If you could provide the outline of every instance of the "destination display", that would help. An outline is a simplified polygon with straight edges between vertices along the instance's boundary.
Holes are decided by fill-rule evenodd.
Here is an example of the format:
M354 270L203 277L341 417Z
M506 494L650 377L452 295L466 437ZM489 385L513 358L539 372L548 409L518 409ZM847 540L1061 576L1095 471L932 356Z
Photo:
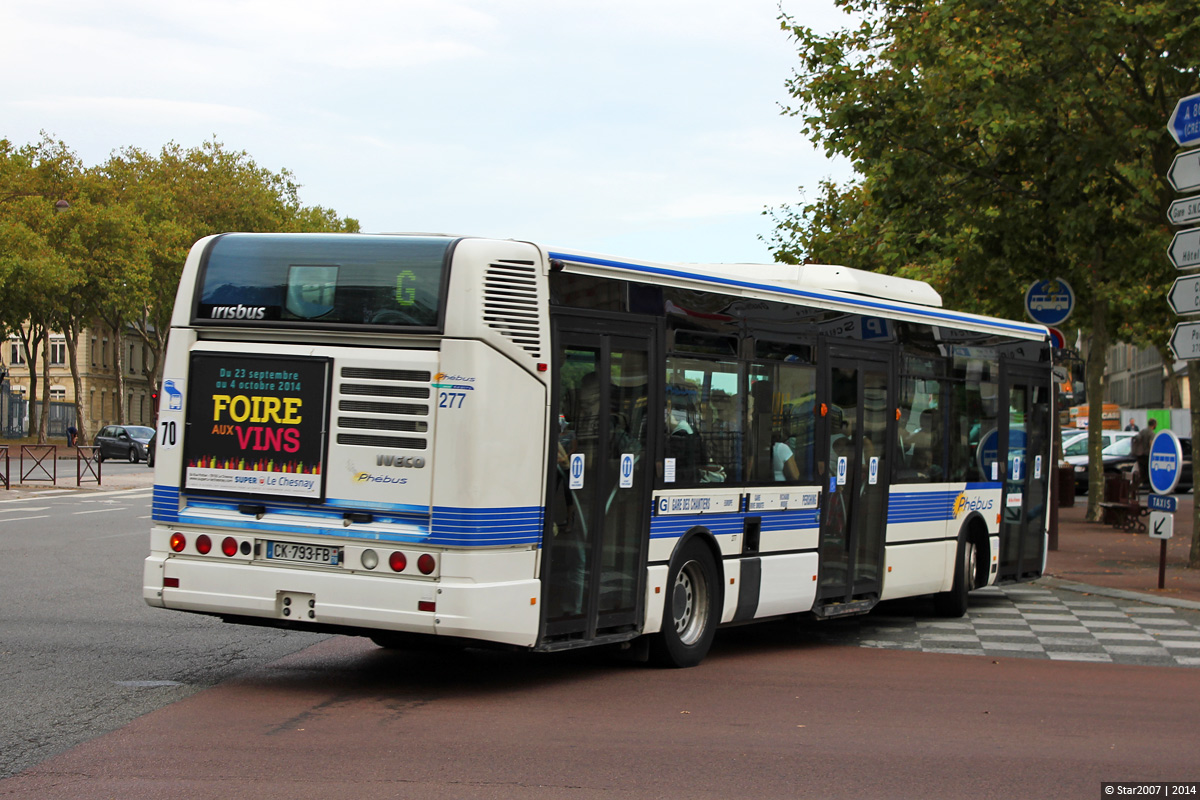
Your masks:
M317 500L323 497L323 461L325 449L324 410L327 406L330 362L326 359L268 357L224 354L193 354L190 372L187 433L184 450L184 488Z

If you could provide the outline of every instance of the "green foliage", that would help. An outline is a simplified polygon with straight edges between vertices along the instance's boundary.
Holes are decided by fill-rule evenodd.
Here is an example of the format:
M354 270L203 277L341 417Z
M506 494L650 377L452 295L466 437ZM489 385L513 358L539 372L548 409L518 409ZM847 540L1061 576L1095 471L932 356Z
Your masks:
M1021 316L1025 286L1037 278L1064 277L1077 292L1081 310L1100 305L1099 318L1080 312L1070 322L1088 331L1098 318L1107 336L1137 343L1164 343L1171 327L1165 297L1174 273L1163 253L1171 238L1164 211L1172 196L1165 177L1175 146L1164 126L1176 99L1200 89L1200 20L1192 3L1177 0L838 0L860 23L824 37L784 16L782 25L799 46L800 65L788 83L804 133L830 153L850 158L861 179L847 186L823 184L817 196L800 206L773 210L777 227L768 244L781 260L837 263L928 280L956 307L1013 317Z
M17 148L0 138L0 336L30 324L34 339L51 329L67 333L69 349L77 332L99 319L115 330L134 329L149 346L155 388L178 282L189 247L203 236L228 231L358 231L358 222L325 208L301 204L298 184L287 170L275 173L257 166L246 152L231 152L214 140L189 150L171 142L156 156L131 148L114 153L106 163L86 169L64 143L43 135L42 141Z

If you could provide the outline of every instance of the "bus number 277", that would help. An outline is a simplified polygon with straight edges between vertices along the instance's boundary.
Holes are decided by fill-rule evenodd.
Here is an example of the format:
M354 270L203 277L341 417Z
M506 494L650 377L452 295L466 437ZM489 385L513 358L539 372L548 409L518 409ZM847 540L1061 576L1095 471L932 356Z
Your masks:
M466 392L441 392L438 407L448 409L461 408L465 400Z

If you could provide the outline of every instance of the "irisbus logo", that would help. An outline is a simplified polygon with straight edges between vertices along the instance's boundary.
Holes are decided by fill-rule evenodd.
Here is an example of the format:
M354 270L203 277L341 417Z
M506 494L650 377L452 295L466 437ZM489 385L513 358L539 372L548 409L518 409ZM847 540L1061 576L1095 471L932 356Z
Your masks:
M248 307L239 304L235 306L213 306L210 314L210 318L215 319L234 319L261 320L265 318L266 311L266 307Z

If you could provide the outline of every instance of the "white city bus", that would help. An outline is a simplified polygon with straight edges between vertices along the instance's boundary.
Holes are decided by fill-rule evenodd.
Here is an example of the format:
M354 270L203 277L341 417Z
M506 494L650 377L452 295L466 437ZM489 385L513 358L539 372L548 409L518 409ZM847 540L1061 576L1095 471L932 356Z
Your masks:
M363 635L386 647L437 641L515 646L545 651L643 639L660 662L687 667L704 658L717 626L803 613L829 617L866 612L885 599L931 594L940 613L962 616L973 587L1037 578L1044 568L1050 449L1050 346L1042 326L948 311L926 283L821 265L672 265L610 258L518 241L419 235L227 234L198 241L186 262L173 315L158 420L151 554L144 564L144 598L153 606L214 615L227 621Z

